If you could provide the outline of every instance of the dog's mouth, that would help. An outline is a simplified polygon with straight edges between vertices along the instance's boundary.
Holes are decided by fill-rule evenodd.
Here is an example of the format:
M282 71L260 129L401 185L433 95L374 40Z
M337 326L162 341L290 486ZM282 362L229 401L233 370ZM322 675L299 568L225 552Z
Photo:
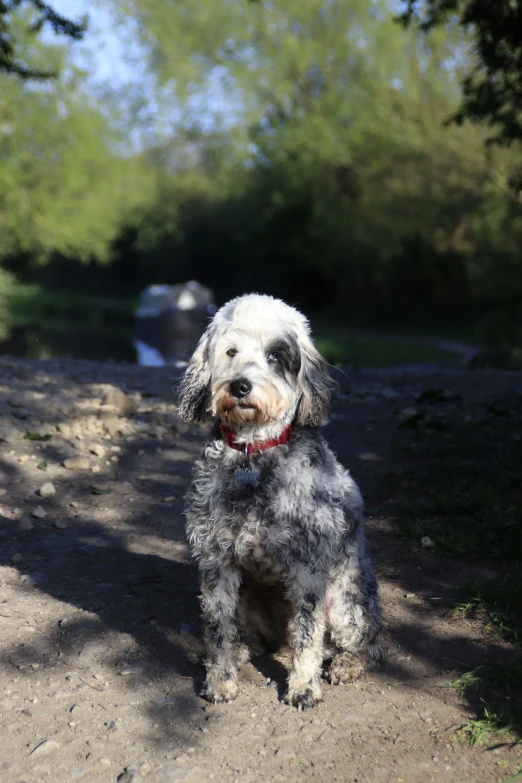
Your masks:
M267 420L267 416L258 402L252 399L247 398L239 400L226 392L219 401L216 412L220 419L225 423L235 423L240 424L255 423L265 423Z

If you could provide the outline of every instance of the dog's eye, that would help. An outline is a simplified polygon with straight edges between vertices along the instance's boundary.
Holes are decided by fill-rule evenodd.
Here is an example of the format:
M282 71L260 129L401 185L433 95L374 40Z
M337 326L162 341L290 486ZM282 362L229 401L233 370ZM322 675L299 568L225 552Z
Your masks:
M277 352L272 352L267 355L267 360L269 364L274 364L278 363L279 359L279 356Z
M236 349L232 348L231 348L227 350L226 354L230 357L234 357L238 352Z

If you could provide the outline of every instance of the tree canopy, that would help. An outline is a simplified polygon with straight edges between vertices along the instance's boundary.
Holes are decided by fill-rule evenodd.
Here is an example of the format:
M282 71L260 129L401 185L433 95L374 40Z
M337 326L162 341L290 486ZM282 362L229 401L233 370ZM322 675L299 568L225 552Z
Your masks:
M45 79L57 76L56 70L41 67L37 64L26 62L20 52L19 30L17 22L22 18L26 32L34 36L47 26L57 34L76 40L82 39L86 29L86 21L79 22L71 20L56 12L53 7L41 0L0 0L0 73L15 74L24 79Z
M400 18L406 25L416 21L422 31L431 31L437 27L458 25L470 33L474 55L473 64L464 76L462 84L462 103L453 118L458 122L462 122L467 118L488 124L494 131L493 140L504 145L522 139L522 3L518 0L431 0L420 2L416 0L402 0L406 7Z
M280 4L229 0L176 0L111 0L113 35L123 34L134 80L125 85L109 81L98 87L78 65L66 36L51 42L28 31L27 18L16 15L17 58L33 68L61 73L55 81L31 81L0 73L0 259L6 269L68 287L78 284L131 294L150 282L174 282L193 277L215 288L220 299L249 290L269 291L314 310L326 306L372 322L450 316L487 311L522 297L519 249L522 238L522 209L519 197L509 187L510 176L522 163L520 147L485 146L487 123L466 121L448 126L445 121L460 111L463 79L477 66L470 32L459 23L433 24L419 16L423 28L398 25L387 0L287 0ZM94 269L94 263L113 262L102 274Z

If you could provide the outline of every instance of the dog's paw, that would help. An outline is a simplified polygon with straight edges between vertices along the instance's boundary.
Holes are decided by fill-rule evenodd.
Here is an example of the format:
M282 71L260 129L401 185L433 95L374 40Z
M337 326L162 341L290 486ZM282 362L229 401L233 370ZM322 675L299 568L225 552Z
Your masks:
M365 658L359 654L353 653L340 653L334 657L325 673L325 679L333 685L337 685L355 681L364 674L368 667Z
M322 701L323 697L321 686L318 682L311 680L307 683L299 686L290 684L287 692L283 700L288 704L295 707L299 710L304 710L313 706Z
M238 686L235 678L225 679L220 679L212 676L208 676L200 692L201 696L211 703L229 702L235 699L238 693Z

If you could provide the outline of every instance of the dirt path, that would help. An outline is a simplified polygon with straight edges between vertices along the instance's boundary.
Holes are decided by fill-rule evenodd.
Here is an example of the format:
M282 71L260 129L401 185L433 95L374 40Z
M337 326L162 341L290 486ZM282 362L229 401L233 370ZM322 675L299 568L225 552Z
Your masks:
M188 559L183 530L182 499L204 432L182 426L175 417L171 371L72 361L30 361L0 358L0 780L4 783L70 783L75 780L161 783L173 781L311 781L354 783L488 783L509 777L520 763L518 748L470 749L456 729L476 715L474 703L446 687L456 674L492 655L510 656L509 646L488 639L478 622L456 620L447 607L474 578L494 575L493 566L478 561L446 559L421 544L424 520L398 530L396 508L451 482L453 471L472 469L478 452L462 450L458 432L467 427L472 434L506 419L502 413L514 395L520 398L522 378L513 374L450 372L434 374L379 372L354 374L349 383L343 378L327 434L335 450L363 487L368 509L368 532L380 578L386 625L387 664L354 686L326 687L324 704L302 714L278 701L286 672L270 659L243 667L241 694L232 705L208 706L196 695L202 676L197 574ZM445 393L428 395L422 409L415 396L434 387ZM405 428L397 428L398 413L414 406L418 413L403 414ZM502 437L517 438L508 421ZM22 439L25 433L51 437L46 440ZM424 426L407 428L419 416Z

